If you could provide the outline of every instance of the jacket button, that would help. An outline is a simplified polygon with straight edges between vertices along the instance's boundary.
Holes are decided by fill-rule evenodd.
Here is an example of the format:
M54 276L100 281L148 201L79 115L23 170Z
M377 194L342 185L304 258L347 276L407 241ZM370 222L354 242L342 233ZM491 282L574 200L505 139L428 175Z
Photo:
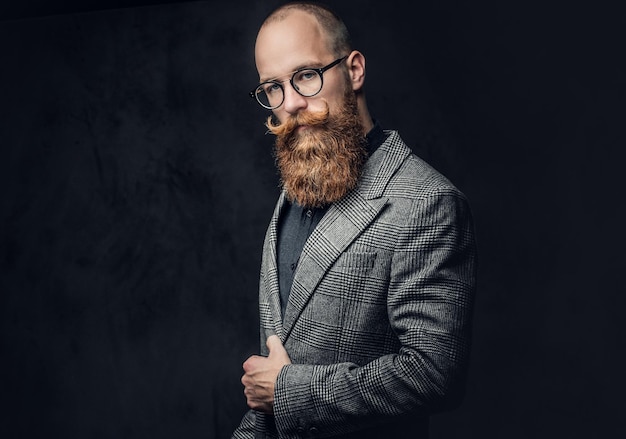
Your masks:
M309 432L311 436L315 436L319 433L317 428L315 427L311 427L309 430Z

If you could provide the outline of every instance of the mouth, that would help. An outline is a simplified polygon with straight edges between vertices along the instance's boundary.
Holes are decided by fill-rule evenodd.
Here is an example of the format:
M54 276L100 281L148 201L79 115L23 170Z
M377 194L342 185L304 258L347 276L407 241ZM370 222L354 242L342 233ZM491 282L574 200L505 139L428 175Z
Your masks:
M317 128L315 125L298 125L296 129L295 130L297 134L308 132Z

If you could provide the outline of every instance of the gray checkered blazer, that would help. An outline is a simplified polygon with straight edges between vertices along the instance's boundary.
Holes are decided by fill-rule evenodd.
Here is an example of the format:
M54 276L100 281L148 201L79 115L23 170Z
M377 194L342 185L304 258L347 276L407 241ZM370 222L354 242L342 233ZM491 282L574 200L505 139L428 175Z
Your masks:
M286 196L280 196L265 238L260 279L261 354L268 355L265 341L269 335L278 334L294 364L282 368L276 384L274 416L248 411L232 438L289 438L312 437L365 438L424 438L428 436L428 414L460 402L469 349L472 305L475 286L475 246L472 220L466 197L444 177L412 153L396 132L391 131L387 139L369 159L357 188L329 208L303 248L284 317L281 312L276 256L277 224Z

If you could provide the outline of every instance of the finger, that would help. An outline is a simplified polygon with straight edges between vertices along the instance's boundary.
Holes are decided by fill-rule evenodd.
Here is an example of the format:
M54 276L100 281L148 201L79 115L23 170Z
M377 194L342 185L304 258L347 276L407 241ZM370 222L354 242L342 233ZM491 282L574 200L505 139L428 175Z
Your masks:
M281 341L276 335L273 335L268 338L266 343L269 350L269 358L279 361L284 364L290 364L291 362L290 358Z
M241 379L241 382L244 387L250 387L253 383L253 381L248 374L244 374Z
M257 359L261 357L254 355L252 356L251 356L244 362L242 366L244 371L247 373L254 369L255 364L257 363Z
M266 345L271 355L272 351L277 351L284 350L283 344L282 343L277 335L272 335L266 340Z

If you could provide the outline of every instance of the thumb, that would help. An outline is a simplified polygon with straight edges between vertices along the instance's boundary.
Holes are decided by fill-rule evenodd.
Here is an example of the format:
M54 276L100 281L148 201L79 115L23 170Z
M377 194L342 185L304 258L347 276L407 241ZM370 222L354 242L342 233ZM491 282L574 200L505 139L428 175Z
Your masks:
M280 359L287 363L291 362L287 353L280 339L277 335L272 335L266 340L266 345L269 351L269 357Z

